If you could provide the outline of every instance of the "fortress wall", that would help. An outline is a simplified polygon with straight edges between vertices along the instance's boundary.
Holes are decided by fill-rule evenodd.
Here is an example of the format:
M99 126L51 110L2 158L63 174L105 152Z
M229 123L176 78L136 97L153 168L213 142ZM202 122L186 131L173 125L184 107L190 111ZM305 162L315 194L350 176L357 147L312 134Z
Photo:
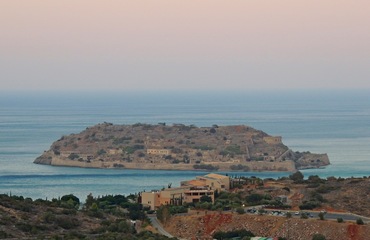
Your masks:
M271 144L281 144L282 142L282 137L280 136L270 136L268 137L264 137L263 139L266 143Z

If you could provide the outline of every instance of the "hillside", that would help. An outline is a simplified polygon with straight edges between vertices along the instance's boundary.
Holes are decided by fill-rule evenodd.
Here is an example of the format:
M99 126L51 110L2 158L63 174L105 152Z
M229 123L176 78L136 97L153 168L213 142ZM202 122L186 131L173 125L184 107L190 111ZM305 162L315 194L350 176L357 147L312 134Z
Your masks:
M320 233L328 239L343 240L360 240L369 239L370 233L370 224L356 224L355 219L361 218L368 223L370 214L369 203L369 177L344 179L332 177L321 179L317 176L309 176L308 179L294 181L289 178L272 179L242 178L240 183L229 192L222 192L212 204L203 203L195 204L195 208L187 214L173 215L164 222L166 230L177 237L185 239L212 239L214 233L220 231L224 232L245 229L259 236L281 237L297 240L305 240L312 239L313 234ZM265 206L266 213L238 211L242 209L252 209L261 205ZM273 209L291 213L292 217L270 213ZM321 211L327 211L322 221L317 215ZM226 206L232 207L232 211L221 211ZM285 196L287 200L284 204L278 200ZM302 216L302 212L306 212L306 217ZM310 216L307 212L315 214ZM299 217L294 213L299 212ZM343 218L341 223L338 218Z
M262 180L255 177L248 178L234 179L237 183L244 180L229 192L221 192L214 203L203 202L181 206L162 206L161 209L186 209L180 214L168 210L165 218L164 211L157 210L157 215L159 219L166 219L163 223L164 228L171 234L180 239L212 239L214 233L220 231L226 232L241 229L247 230L258 236L283 237L290 240L310 240L314 234L320 233L328 239L343 240L365 240L370 236L370 230L369 219L365 216L370 216L369 203L369 189L370 177L344 179L331 177L324 179L312 175L305 180L295 181L289 178L271 179ZM158 234L155 226L150 224L146 214L148 210L140 204L140 197L136 195L110 195L98 197L88 195L82 206L79 199L72 195L65 195L60 198L49 200L24 198L20 196L10 196L0 193L0 239L138 239L170 239ZM359 214L364 216L365 225L358 224L354 220L345 220L339 223L336 218L330 218L327 214L322 221L318 217L280 216L265 213L237 212L242 206L248 209L266 204L266 209L271 211L269 207L276 202L276 197L286 194L290 207L286 209L292 213L299 210L298 206L302 206L308 202L321 204L312 210L319 211L325 208L329 214L336 213ZM229 206L233 209L223 210L223 206ZM258 200L257 195L265 197ZM285 207L281 204L279 210Z
M189 170L200 169L204 170L263 171L296 171L296 169L321 167L330 164L327 154L313 154L309 152L294 152L282 143L282 138L278 136L271 136L264 132L244 125L230 126L197 127L192 125L175 124L170 127L163 123L156 125L143 124L125 125L114 125L110 123L104 123L90 127L78 134L71 134L63 137L52 144L50 148L34 161L36 163L63 166L106 168L166 169Z
M155 239L162 240L170 238L156 234L154 229L150 226L145 214L140 205L121 195L111 196L112 195L96 198L89 195L84 206L80 209L80 200L72 195L66 195L59 199L52 199L51 201L39 199L35 200L18 196L8 196L0 193L0 239L95 239L99 240L112 239L122 240L126 239L139 240Z
M313 235L318 233L322 234L329 240L362 240L369 239L370 230L369 225L358 225L354 223L347 222L343 223L339 223L327 220L323 221L316 219L306 219L279 217L267 215L255 215L219 212L206 211L206 212L199 211L198 214L183 216L173 216L166 226L166 230L182 239L194 239L213 240L212 236L215 232L220 231L226 232L241 229L246 229L258 236L262 236L281 237L291 240L308 240L312 239Z

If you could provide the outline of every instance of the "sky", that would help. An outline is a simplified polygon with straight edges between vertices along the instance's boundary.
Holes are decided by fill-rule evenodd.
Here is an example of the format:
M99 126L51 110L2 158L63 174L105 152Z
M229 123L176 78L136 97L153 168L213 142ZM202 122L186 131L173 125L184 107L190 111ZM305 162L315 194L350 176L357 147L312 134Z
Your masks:
M370 0L185 0L26 0L0 0L0 90L116 90L120 91L143 90L242 90L267 89L273 90L286 89L370 89Z

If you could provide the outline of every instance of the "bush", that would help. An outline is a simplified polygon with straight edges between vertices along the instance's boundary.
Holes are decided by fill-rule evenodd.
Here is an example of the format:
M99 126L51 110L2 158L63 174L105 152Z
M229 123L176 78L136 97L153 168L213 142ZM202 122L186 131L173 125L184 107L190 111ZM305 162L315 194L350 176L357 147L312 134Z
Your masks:
M204 170L213 171L217 171L219 167L218 166L214 166L210 164L196 164L192 166L194 167L192 168L197 169Z
M255 194L257 193L253 194L252 194L246 197L246 201L249 203L254 204L260 203L260 201L264 198L263 195L259 194Z
M57 224L59 226L65 229L71 229L76 227L79 226L80 223L79 223L78 219L74 218L72 218L69 216L58 216L55 221Z
M177 159L173 159L172 162L172 164L179 164L181 162Z
M104 149L101 149L97 151L97 155L99 155L99 156L107 153L106 152Z
M339 223L343 223L344 222L343 218L337 218L337 222Z
M326 240L326 237L324 235L320 234L314 234L312 238L312 240Z
M124 153L125 152L128 154L132 154L136 151L138 150L142 150L144 149L144 145L135 145L131 146L128 146L124 147L123 151L124 149Z
M132 137L120 137L122 138L117 138L113 140L113 144L117 145L120 144L125 143L123 142L132 140Z
M239 206L236 210L237 213L240 214L244 214L245 212L244 208L240 207Z
M254 237L255 235L251 232L244 229L240 230L236 230L227 232L222 232L220 231L213 234L213 238L218 240L225 239L239 238L250 237Z
M200 198L200 202L210 202L211 203L212 202L212 198L209 196L205 195Z
M290 179L294 181L294 183L302 183L304 178L304 175L299 171L296 172L289 176Z
M311 210L313 209L321 206L320 203L315 202L311 201L309 202L305 202L299 206L300 210Z
M305 213L301 213L301 214L300 218L303 219L308 219L308 215Z
M43 218L44 222L49 223L53 223L55 220L55 215L51 212L47 211L49 212L46 212L43 216Z
M240 155L245 153L242 151L240 146L238 145L229 145L231 146L227 146L224 150L222 150L219 154L223 156L229 155L233 156L234 155Z
M356 221L357 224L360 225L364 225L364 223L362 219L360 218L359 217Z
M67 157L71 160L78 159L80 156L79 155L75 153L72 153Z
M18 223L15 225L16 227L17 228L23 232L31 232L32 228L32 226L31 225L27 223L21 223L23 222L19 223Z
M322 186L318 187L316 191L319 193L325 194L323 193L328 193L337 189L339 188L332 186L320 185Z
M78 198L72 194L68 194L70 195L65 195L61 197L61 201L68 202L70 200L72 200L74 203L79 204L80 202L79 198Z
M248 171L251 169L247 166L245 166L241 164L237 164L239 165L231 165L230 168L231 170L236 171Z
M188 212L188 208L184 206L170 206L169 210L171 215L182 213L186 213ZM150 212L148 211L147 213L149 214Z
M311 194L312 201L313 200L315 200L319 202L326 202L326 201L322 195L316 191L313 191Z

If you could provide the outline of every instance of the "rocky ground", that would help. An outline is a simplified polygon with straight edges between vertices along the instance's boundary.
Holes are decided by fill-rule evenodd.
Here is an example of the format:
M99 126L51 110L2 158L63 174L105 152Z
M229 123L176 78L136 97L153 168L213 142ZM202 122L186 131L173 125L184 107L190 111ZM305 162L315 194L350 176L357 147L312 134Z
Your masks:
M226 213L212 212L208 211L207 213L203 212L194 215L186 216L173 216L166 226L166 230L179 238L190 239L203 239L205 240L212 239L212 234L217 231L230 231L238 229L246 229L258 236L280 237L284 237L290 240L306 240L311 239L314 234L319 233L323 234L327 240L364 240L369 239L370 233L370 225L357 225L354 223L338 223L334 221L314 219L302 219L279 217L270 216L248 215L247 214L241 215L234 213Z

